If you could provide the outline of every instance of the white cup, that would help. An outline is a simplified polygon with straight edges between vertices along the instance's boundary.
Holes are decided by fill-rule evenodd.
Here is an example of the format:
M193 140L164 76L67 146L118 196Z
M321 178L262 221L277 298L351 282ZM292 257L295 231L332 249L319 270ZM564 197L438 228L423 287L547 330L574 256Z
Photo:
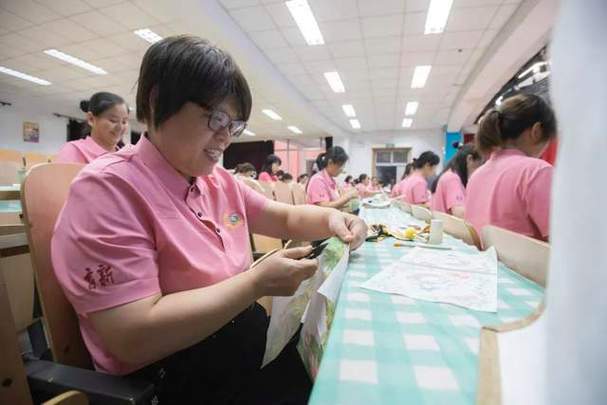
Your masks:
M429 236L428 243L437 245L442 243L443 237L443 224L442 220L432 219L430 225L430 231Z

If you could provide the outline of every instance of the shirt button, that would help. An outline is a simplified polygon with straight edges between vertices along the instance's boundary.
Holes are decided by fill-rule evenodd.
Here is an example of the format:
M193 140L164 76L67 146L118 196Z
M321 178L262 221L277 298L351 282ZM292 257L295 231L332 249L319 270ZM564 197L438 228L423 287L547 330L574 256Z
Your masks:
M197 216L200 217L202 217L202 213L201 212L197 212Z
M195 186L193 186L190 188L190 192L194 192L195 190Z
M218 227L216 230L216 234L217 232L219 234L221 231Z

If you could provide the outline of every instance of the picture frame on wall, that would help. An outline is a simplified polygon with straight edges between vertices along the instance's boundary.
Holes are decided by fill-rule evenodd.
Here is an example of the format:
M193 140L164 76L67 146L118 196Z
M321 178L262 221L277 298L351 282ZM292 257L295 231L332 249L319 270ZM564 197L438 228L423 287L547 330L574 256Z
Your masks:
M23 122L23 140L24 142L28 142L39 143L39 125L38 123L30 122Z

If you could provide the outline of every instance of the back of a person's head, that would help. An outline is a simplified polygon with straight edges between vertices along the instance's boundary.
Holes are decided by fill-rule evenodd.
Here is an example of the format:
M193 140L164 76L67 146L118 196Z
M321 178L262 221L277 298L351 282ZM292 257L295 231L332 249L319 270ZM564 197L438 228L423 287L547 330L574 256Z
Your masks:
M279 165L283 164L282 163L281 159L276 155L275 154L271 154L266 157L266 159L261 170L262 172L266 172L270 174L272 174L272 165L275 163Z
M330 162L339 166L343 165L347 162L349 158L347 154L343 148L339 146L335 146L330 148L325 151L317 156L316 163L319 169L319 170L323 170Z
M476 146L479 152L486 154L497 148L503 147L507 141L516 139L526 130L531 128L534 124L539 123L542 129L543 139L548 140L556 135L557 128L556 119L553 110L542 97L531 94L520 94L504 100L499 106L488 111L483 117L480 122L478 131L475 137Z
M235 169L235 174L244 173L248 173L256 171L255 167L250 163L248 162L243 162L245 163L238 164Z
M440 163L440 159L438 155L431 151L426 151L421 153L417 159L413 159L413 168L418 169L422 169L427 163L431 166L435 166Z
M291 181L293 180L293 176L289 173L288 172L284 172L280 178L280 180L284 182Z
M435 192L440 178L447 170L451 170L460 177L462 183L466 188L469 177L467 162L469 155L475 160L480 160L481 156L476 149L475 145L471 143L460 145L458 142L457 145L453 145L458 148L458 152L452 157L443 170L430 184L430 189L433 194Z
M362 174L360 174L358 178L358 183L362 183L364 181L368 178L368 175L364 173Z

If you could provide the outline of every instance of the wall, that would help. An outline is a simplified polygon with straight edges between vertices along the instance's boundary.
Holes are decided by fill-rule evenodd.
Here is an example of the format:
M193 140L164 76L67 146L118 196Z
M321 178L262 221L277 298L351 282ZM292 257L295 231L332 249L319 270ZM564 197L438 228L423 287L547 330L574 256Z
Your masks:
M440 156L444 156L444 133L439 129L433 130L383 132L355 135L348 138L334 138L334 145L338 145L344 147L349 155L349 160L345 169L347 173L357 176L361 173L366 173L370 175L372 172L372 147L386 147L386 144L394 144L394 147L407 147L411 148L411 156L414 157L427 150L433 151Z
M55 154L66 141L67 133L67 119L53 116L52 113L38 109L13 106L0 107L0 148L43 153L44 154ZM23 130L22 126L24 121L34 122L39 124L40 134L40 143L23 142Z

